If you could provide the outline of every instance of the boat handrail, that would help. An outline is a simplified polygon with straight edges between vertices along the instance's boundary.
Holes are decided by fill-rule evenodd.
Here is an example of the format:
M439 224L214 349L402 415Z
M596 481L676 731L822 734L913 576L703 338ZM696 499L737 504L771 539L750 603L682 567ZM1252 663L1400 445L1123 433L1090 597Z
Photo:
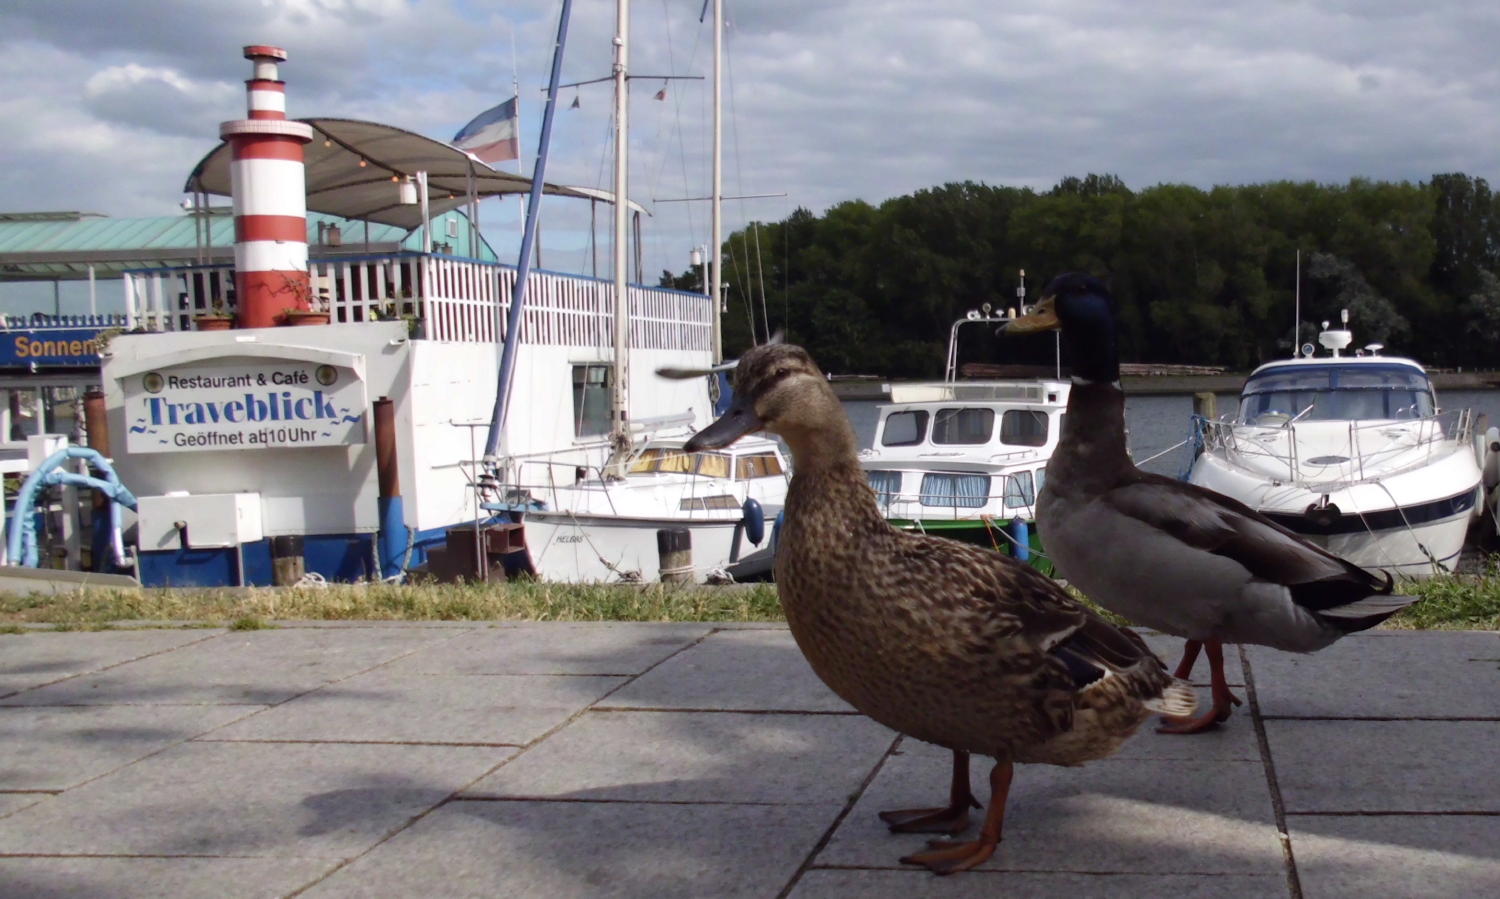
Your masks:
M1208 450L1221 450L1226 457L1257 458L1275 461L1285 468L1286 482L1304 487L1327 486L1391 476L1430 464L1440 446L1462 447L1468 444L1473 421L1472 410L1462 408L1413 419L1352 421L1343 422L1345 435L1342 459L1328 464L1346 475L1325 481L1304 474L1298 433L1301 428L1317 427L1323 439L1327 439L1335 422L1311 422L1295 423L1295 419L1272 426L1245 424L1222 419L1204 421L1204 440ZM1404 464L1391 468L1380 467L1382 458L1412 455ZM1323 456L1339 457L1336 446L1324 447ZM1409 439L1396 443L1393 429ZM1379 434L1381 439L1375 444L1371 434ZM1316 456L1304 461L1311 463L1322 456Z

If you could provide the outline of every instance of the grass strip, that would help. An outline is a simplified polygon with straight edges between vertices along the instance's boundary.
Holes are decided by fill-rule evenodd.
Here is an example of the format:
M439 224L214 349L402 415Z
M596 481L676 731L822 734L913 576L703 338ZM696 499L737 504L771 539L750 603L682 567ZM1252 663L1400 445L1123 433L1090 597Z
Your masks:
M771 622L784 620L774 584L760 583L718 587L646 585L582 585L513 582L442 585L336 584L321 588L261 588L94 590L52 595L0 595L0 632L15 632L29 625L46 624L64 628L97 628L125 622L206 623L253 630L279 620L464 621L511 620L546 621L580 621ZM1492 558L1473 573L1406 582L1397 587L1422 599L1383 625L1395 629L1500 630L1500 564ZM1109 620L1126 623L1106 612Z
M338 584L320 588L256 588L93 590L53 595L0 595L0 627L44 623L70 627L98 627L113 622L216 622L247 630L277 620L473 621L487 620L583 621L779 621L783 618L773 584L753 584L719 587L644 585L574 585L512 582L439 585Z

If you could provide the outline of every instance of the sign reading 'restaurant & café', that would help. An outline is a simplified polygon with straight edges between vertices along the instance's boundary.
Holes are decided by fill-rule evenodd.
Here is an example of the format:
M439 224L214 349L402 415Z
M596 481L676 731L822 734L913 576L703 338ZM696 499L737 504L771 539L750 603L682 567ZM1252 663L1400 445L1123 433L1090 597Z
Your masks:
M350 368L317 362L244 358L192 363L134 374L124 379L128 452L141 453L351 445L366 442L366 394L364 382Z

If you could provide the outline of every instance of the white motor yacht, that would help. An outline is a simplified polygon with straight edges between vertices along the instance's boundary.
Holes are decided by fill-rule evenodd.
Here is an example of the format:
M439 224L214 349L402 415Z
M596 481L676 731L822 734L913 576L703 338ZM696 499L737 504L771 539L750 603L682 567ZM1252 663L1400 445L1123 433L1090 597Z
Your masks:
M888 521L896 527L954 538L1004 551L1029 560L1040 548L1034 525L1036 498L1043 484L1047 462L1056 447L1071 384L1063 379L1021 378L959 381L958 338L962 325L1001 327L1014 318L1014 313L994 312L987 306L956 321L951 330L944 381L890 385L891 402L880 405L872 447L861 452L860 460Z
M1322 331L1318 341L1329 353L1315 356L1312 344L1305 345L1297 357L1261 365L1246 379L1234 419L1203 422L1202 447L1187 477L1193 483L1239 500L1272 520L1360 566L1418 578L1455 569L1469 528L1482 510L1482 473L1488 450L1469 410L1440 410L1428 373L1412 359L1381 355L1378 343L1348 355L1352 337L1345 314L1344 327Z

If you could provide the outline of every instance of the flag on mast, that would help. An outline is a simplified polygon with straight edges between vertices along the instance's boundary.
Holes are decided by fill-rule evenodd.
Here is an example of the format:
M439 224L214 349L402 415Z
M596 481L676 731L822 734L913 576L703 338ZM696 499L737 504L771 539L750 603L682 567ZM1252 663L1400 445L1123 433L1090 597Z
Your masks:
M451 142L454 147L468 152L486 163L519 159L518 108L518 96L512 98L479 114L455 135Z

